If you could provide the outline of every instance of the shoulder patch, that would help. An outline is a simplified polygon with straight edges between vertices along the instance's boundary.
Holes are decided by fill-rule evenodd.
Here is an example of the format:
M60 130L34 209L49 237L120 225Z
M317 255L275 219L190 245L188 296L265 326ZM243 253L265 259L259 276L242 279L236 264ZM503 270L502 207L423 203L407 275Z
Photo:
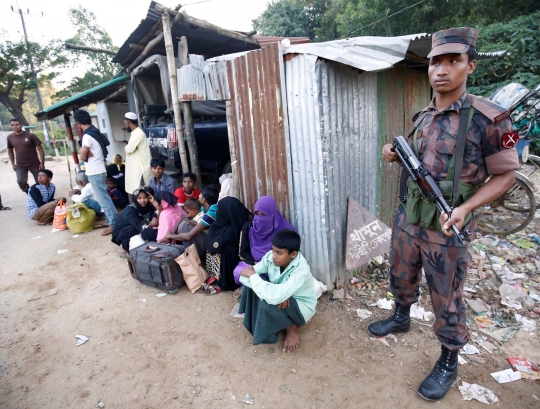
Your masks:
M502 120L510 117L510 113L509 111L505 111L505 112L494 118L494 123L496 123L502 121Z
M471 99L471 105L479 112L489 119L492 123L496 123L510 117L510 113L506 109L502 107L490 100L485 98L470 95Z

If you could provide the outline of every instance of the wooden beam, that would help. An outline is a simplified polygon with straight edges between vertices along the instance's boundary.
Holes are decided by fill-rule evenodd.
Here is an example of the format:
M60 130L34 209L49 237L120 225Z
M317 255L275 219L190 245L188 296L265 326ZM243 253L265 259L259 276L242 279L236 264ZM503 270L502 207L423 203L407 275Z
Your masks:
M189 171L189 167L185 143L184 140L184 133L182 127L182 123L180 105L178 94L177 69L175 60L170 17L168 12L164 12L162 15L163 29L163 37L165 42L167 62L169 73L170 85L176 132L181 164L183 173L188 172ZM182 15L178 14L177 17Z
M109 54L114 56L118 53L115 51L103 48L90 46L75 44L70 43L66 42L65 45L66 49L78 50L83 51L89 51L99 53L104 53Z
M194 129L191 101L182 103L187 144L189 151L191 170L195 174L200 187L202 187L202 182L199 165L198 153ZM180 67L189 64L188 51L188 45L186 37L182 36L178 44L178 59L180 63ZM176 87L178 87L178 83L176 83Z
M154 47L164 39L164 34L162 30L155 38L148 43L142 53L131 63L127 69L128 72L130 72L140 64ZM171 32L172 33L171 27L175 27L183 18L183 14L179 13L174 18L171 23L168 13L165 13L169 19L169 23L168 27ZM172 34L171 35L171 45L172 43ZM174 46L173 49L174 52Z

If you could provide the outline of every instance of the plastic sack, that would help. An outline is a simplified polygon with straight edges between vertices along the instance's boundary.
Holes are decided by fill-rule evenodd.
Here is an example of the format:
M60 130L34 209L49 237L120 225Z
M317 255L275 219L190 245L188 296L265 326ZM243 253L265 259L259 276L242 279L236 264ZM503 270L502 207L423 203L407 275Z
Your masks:
M54 213L53 224L53 228L56 230L63 230L67 229L66 221L67 215L67 210L65 202L63 200L59 200L57 203Z
M72 234L77 234L89 232L93 230L96 216L95 211L86 207L83 203L76 203L67 207L67 226Z
M131 252L131 250L144 244L145 244L145 241L140 234L132 237L131 238L129 242L129 249Z
M251 266L250 265L242 261L240 261L238 265L235 268L233 272L234 280L237 285L242 286L242 284L240 281L241 272L246 268Z

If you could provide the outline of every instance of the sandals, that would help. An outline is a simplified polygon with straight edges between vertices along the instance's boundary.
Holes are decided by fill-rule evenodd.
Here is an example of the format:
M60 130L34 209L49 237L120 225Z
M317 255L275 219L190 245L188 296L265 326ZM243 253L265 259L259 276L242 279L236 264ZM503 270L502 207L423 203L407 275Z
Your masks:
M0 211L5 210L11 210L11 208L9 207L4 206L0 206Z
M205 283L206 284L202 284L201 288L202 292L206 295L214 295L220 292L221 290L221 288L219 286L215 285L209 285Z

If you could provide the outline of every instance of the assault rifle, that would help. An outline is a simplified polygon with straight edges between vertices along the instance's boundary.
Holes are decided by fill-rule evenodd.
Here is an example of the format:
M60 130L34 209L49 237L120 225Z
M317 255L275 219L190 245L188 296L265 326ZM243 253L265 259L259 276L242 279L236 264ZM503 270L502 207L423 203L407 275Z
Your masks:
M392 146L404 168L419 189L422 195L435 203L440 212L444 212L450 217L453 209L446 201L441 190L432 176L426 167L417 157L403 136L399 136L394 139ZM470 234L469 230L460 231L455 224L452 227L454 234L461 244L465 244L464 241ZM407 201L407 196L400 192L400 201Z

